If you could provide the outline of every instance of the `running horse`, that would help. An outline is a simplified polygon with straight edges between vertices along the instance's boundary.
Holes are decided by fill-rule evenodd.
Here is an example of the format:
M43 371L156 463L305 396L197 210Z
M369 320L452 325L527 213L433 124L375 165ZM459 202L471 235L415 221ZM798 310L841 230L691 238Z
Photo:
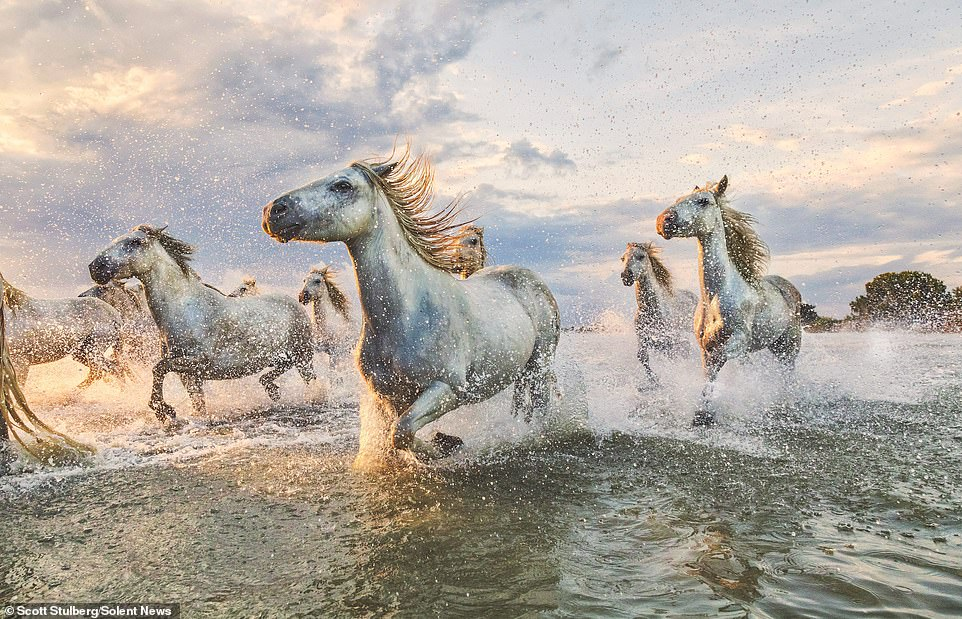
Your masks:
M331 369L335 368L337 361L349 353L353 344L349 301L334 279L334 270L326 264L319 264L312 267L305 278L298 299L300 303L311 306L311 311L315 350L326 353L329 358Z
M700 345L707 381L702 394L702 404L694 419L694 425L711 425L715 420L709 401L714 382L725 362L767 348L786 366L793 367L801 345L800 294L795 286L782 277L765 274L770 254L767 246L751 225L756 221L751 215L732 208L725 193L729 179L725 176L717 183L709 183L680 198L657 217L656 231L667 240L676 237L695 237L698 245L701 298L694 320L695 336Z
M655 350L672 356L686 348L698 297L686 290L675 291L671 274L661 258L661 249L650 242L641 243L629 242L622 257L623 268L621 276L624 286L634 286L636 301L634 324L638 342L638 359L642 364L651 383L658 383L657 377L650 366L650 351Z
M263 208L263 229L278 242L301 241L344 242L353 261L362 312L362 330L356 354L359 369L371 392L378 415L362 416L361 443L357 464L380 447L408 450L423 459L443 457L464 443L458 438L436 433L430 442L415 437L419 429L462 405L486 400L514 384L513 410L528 417L547 410L554 380L551 366L559 340L560 322L557 304L546 284L533 271L515 266L500 266L483 270L462 281L449 276L456 266L450 247L459 209L458 200L441 209L433 209L433 171L425 156L412 157L408 147L400 156L378 161L358 161L331 175L279 196Z
M280 398L275 379L294 366L306 383L314 379L309 317L294 299L283 295L262 295L251 297L229 297L204 283L190 265L194 250L193 246L168 234L164 228L141 225L116 239L89 264L90 277L98 284L105 284L112 279L135 277L143 283L148 307L160 331L163 343L161 358L153 368L153 386L149 406L165 425L176 425L176 412L163 398L163 383L167 373L178 372L197 414L207 413L202 381L241 378L269 368L259 379L272 401Z

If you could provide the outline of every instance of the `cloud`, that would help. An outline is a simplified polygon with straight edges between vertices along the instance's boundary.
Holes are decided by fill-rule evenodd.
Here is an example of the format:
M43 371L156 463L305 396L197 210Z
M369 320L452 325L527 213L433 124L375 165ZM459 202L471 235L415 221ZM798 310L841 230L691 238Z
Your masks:
M547 170L557 174L562 174L575 171L577 167L574 161L566 154L559 149L549 150L532 144L526 137L511 143L504 155L504 161L513 166L522 177Z

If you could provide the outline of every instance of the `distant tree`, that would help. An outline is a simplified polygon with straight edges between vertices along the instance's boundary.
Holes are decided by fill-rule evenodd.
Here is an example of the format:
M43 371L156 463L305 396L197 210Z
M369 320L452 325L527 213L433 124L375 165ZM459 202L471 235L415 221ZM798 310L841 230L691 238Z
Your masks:
M806 303L802 303L800 306L800 316L802 325L809 325L814 323L820 318L816 311L815 305Z
M934 322L943 319L952 304L954 293L949 293L945 284L940 280L924 272L909 271L883 273L866 284L866 294L858 297L850 303L853 317L902 322Z

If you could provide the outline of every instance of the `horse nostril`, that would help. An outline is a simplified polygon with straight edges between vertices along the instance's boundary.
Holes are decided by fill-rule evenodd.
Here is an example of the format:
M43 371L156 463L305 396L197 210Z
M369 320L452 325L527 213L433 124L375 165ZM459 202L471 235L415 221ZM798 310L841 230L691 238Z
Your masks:
M293 200L287 196L283 196L273 201L271 208L271 213L277 216L283 216L293 205Z

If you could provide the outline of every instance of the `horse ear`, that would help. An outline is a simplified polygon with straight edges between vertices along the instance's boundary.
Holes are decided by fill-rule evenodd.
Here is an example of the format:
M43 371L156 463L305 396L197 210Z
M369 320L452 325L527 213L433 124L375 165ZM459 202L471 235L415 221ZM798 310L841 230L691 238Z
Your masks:
M373 170L378 177L383 178L387 175L391 173L398 163L396 161L378 165L373 167Z
M715 190L716 195L723 195L727 189L728 181L727 175L724 175L718 183Z

